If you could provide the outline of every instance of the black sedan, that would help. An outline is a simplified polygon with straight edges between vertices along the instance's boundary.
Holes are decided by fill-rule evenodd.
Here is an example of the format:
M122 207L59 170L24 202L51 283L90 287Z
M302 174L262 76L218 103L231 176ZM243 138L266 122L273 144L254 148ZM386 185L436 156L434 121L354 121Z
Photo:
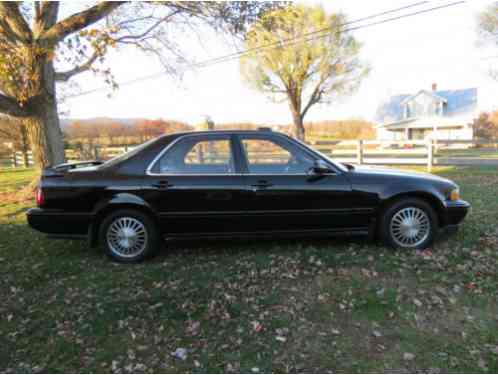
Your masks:
M100 244L109 256L119 261L132 262L144 259L158 251L162 238L209 237L217 238L257 236L325 236L339 234L364 235L382 239L387 245L404 249L424 249L431 244L441 229L457 226L464 218L471 205L460 199L458 186L453 182L433 175L360 167L338 163L288 136L264 129L257 131L227 131L193 132L161 136L107 162L86 162L60 165L44 170L37 193L37 207L27 211L28 223L35 229L54 237L87 239L92 246Z

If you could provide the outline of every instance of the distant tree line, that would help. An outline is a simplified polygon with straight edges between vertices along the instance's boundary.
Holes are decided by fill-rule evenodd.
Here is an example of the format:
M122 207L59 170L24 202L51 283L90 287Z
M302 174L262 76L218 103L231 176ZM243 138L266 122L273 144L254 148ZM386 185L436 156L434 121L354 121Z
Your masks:
M305 122L304 126L307 136L307 140L326 139L375 139L376 135L374 124L365 120L355 119L348 119L346 120L333 120L310 122ZM269 127L275 130L291 135L293 134L293 129L291 124L284 124L270 125L258 124L247 122L239 123L227 123L215 124L215 129L220 130L240 129L241 130L255 130L261 127Z
M183 131L200 130L205 130L205 126L201 124L195 126L184 122L160 119L154 120L141 119L133 122L125 123L108 119L75 121L66 126L64 132L67 146L72 147L82 143L91 146L99 145L104 146L115 146L137 144L160 135ZM310 139L318 138L337 139L375 139L375 129L372 123L362 120L352 120L330 121L308 122L304 124L307 133ZM235 123L213 123L214 130L229 130L233 129L248 130L254 130L266 126L285 133L292 134L292 128L291 124L270 125L259 124L248 122L239 122Z
M91 145L105 145L110 146L127 145L140 143L163 134L192 130L192 128L189 124L173 120L164 120L160 119L154 120L142 119L127 123L103 119L104 120L80 121L74 121L67 126L64 131L66 142L68 146L75 145L79 143L83 143Z

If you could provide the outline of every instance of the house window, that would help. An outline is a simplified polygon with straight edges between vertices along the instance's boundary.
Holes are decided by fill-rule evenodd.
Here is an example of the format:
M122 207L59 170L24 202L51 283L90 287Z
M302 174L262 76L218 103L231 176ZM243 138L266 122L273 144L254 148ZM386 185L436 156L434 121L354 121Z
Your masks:
M405 109L404 113L405 115L404 117L406 118L410 118L412 115L412 111L413 113L410 103L408 103L405 105Z
M443 114L444 107L444 103L441 101L442 102L438 102L437 113L437 115L442 116Z

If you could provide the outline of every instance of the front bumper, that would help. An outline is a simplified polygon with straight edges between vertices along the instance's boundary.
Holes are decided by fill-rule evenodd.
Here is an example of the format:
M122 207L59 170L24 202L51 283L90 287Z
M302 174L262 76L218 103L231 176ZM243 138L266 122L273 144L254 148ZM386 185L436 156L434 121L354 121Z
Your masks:
M31 208L26 213L28 224L34 229L41 232L55 237L74 238L85 236L88 234L88 230L94 215L87 213L73 212L69 213L62 210L35 208Z
M445 210L444 214L443 221L444 226L453 226L457 225L463 221L467 214L471 210L471 206L468 202L461 200L456 201L445 201Z

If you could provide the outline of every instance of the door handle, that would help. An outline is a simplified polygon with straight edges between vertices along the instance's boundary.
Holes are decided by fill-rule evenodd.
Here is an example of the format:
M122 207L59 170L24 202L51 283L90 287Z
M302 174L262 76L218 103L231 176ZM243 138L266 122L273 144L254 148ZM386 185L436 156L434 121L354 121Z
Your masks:
M153 187L155 187L159 189L167 189L175 185L168 183L168 181L166 180L161 180L157 182L152 184Z
M256 184L250 185L254 188L263 189L273 186L273 184L265 180L260 180Z

